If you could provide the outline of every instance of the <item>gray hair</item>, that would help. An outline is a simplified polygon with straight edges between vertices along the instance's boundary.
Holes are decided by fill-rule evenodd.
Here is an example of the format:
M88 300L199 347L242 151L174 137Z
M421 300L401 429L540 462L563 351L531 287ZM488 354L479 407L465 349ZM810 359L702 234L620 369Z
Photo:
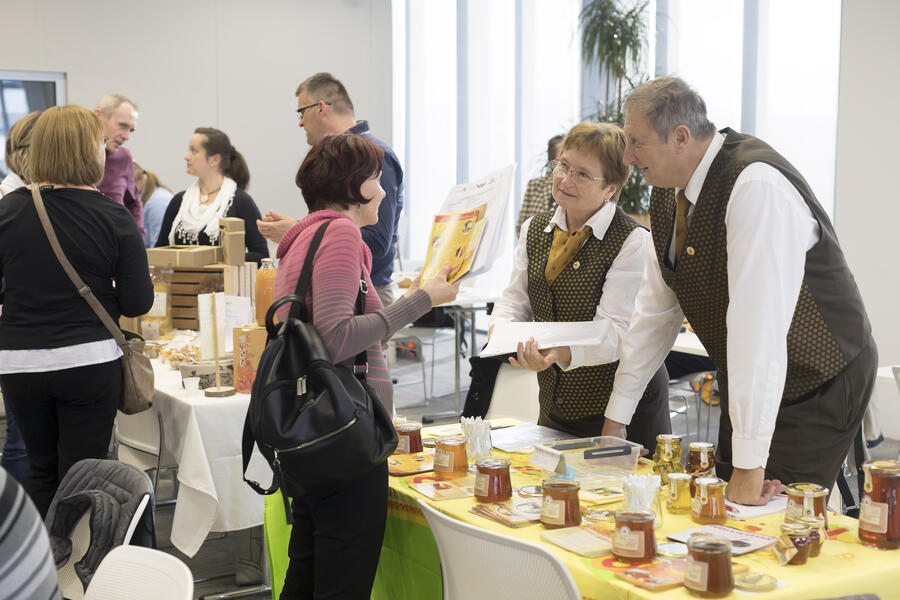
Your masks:
M100 111L103 116L107 119L122 103L127 103L131 104L135 111L139 110L137 104L128 98L121 94L109 94L102 97L98 102L95 109Z
M330 103L338 114L345 114L354 112L354 106L343 83L328 72L322 72L311 76L300 83L295 92L295 96L299 96L304 90L312 101L324 100Z
M671 76L663 76L642 84L633 90L625 102L625 112L636 108L645 114L650 125L663 141L667 141L670 132L678 125L685 125L694 137L703 140L710 138L716 131L715 125L707 118L706 104L700 95L679 78Z

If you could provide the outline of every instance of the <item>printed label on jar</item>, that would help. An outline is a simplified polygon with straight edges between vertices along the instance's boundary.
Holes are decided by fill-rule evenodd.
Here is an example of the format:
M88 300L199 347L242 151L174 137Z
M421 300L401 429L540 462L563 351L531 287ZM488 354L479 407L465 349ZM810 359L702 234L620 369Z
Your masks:
M487 496L488 488L489 476L488 474L478 473L476 476L474 488L474 493L479 496Z
M689 555L684 576L684 585L690 589L698 591L706 591L708 584L708 563L700 561L696 561Z
M799 517L803 516L803 508L802 504L796 503L789 499L786 510L786 521L789 521L799 519Z
M439 467L446 470L453 470L453 454L443 451L443 449L438 449L435 454L434 462L434 466Z
M624 526L615 530L613 545L616 553L621 556L639 558L644 556L644 535L642 531L634 532L628 526Z
M543 500L541 510L541 520L546 523L555 524L565 524L565 500L556 500L549 496L545 496Z
M155 292L153 304L146 316L151 317L166 317L167 293L165 292Z
M398 444L395 452L399 454L400 453L409 453L410 443L409 437L404 435L398 435Z
M691 501L691 507L692 513L699 516L702 510L702 502L698 497L694 497Z
M874 533L886 534L887 530L887 525L888 507L887 503L877 502L873 502L870 497L866 496L861 503L859 518L859 528Z
M701 460L701 466L704 470L709 468L707 467L709 467L708 455L706 451L702 451L700 456Z

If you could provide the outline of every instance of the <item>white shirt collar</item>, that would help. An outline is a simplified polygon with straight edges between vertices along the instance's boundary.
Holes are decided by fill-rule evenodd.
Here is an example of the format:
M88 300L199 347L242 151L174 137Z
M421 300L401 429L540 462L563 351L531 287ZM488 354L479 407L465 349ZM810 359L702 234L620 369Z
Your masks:
M593 234L598 240L602 240L615 214L616 204L612 202L608 202L585 222L585 226L590 226ZM552 232L554 225L563 231L567 231L565 211L562 207L557 206L556 210L547 227L545 227L544 232Z
M696 204L698 198L704 182L713 161L724 144L725 138L723 134L716 132L703 157L691 177L684 191L685 195L692 205Z

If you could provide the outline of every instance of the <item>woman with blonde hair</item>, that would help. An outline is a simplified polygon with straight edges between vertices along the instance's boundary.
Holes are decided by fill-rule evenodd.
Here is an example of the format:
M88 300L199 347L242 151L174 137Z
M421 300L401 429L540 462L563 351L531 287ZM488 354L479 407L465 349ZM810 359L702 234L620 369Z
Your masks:
M585 322L596 334L591 343L538 349L539 340L532 338L519 342L516 356L508 359L513 366L536 371L539 385L540 424L581 437L600 435L604 421L604 413L612 388L620 353L621 341L628 329L650 242L650 233L623 212L616 203L629 174L623 159L626 140L624 131L616 124L584 122L573 127L563 139L558 159L551 162L555 208L528 218L521 227L510 283L492 312L490 332L497 323L515 321ZM628 438L652 450L657 434L671 432L667 401L668 379L663 366L648 386L639 409L628 430Z
M9 172L0 184L0 197L4 196L10 192L31 183L26 172L26 164L25 160L30 143L32 128L41 112L35 111L21 118L13 124L8 133L5 145L5 163Z
M160 231L164 215L173 196L173 192L163 185L156 174L146 170L138 163L133 161L134 173L136 187L140 193L143 206L145 233L145 248L155 247Z
M105 458L122 389L121 350L61 267L40 222L30 189L20 188L6 195L0 203L0 276L5 281L0 318L0 383L14 412L26 446L30 471L26 487L41 515L45 515L61 479L75 462L87 458ZM142 236L129 210L95 190L104 174L106 140L98 116L81 106L71 105L46 109L35 121L28 156L28 174L39 190L63 253L115 322L122 315L133 317L147 313L154 297Z

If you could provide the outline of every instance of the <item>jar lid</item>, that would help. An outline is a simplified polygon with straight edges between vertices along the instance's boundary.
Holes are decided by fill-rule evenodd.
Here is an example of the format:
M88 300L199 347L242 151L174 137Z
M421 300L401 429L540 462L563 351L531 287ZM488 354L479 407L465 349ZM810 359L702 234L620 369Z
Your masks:
M719 553L717 552L731 551L731 541L721 536L709 533L702 532L692 534L689 538L687 543L689 548L693 548L700 544L708 544L712 546L707 548L707 551Z
M590 509L583 512L582 516L586 521L593 522L612 522L615 518L615 511L604 509Z
M530 485L528 486L524 486L519 488L517 492L520 497L527 498L531 498L538 497L542 496L542 487L538 485Z
M782 533L790 535L807 535L811 533L812 529L808 524L797 522L792 522L788 523L783 523L781 526Z
M483 458L476 461L476 467L493 468L503 468L501 467L509 468L510 464L510 460L503 458L489 457L487 458Z
M419 430L421 430L421 423L404 423L402 424L397 424L394 428L399 432L409 432Z
M656 438L658 443L666 443L681 442L682 436L675 434L658 434Z
M769 575L759 572L734 573L734 582L736 587L742 590L758 592L769 591L776 589L778 583L776 579Z
M810 497L821 497L826 496L829 492L829 490L815 483L795 483L786 486L785 492L789 495L796 495Z
M432 448L436 446L436 443L437 439L433 437L427 437L423 438L422 443L423 447L425 447Z
M631 522L643 522L652 521L655 519L655 515L652 511L628 509L622 509L615 511L615 520L617 521L621 520Z
M725 486L727 482L717 477L699 477L694 481L695 485L703 487L714 487Z
M886 459L880 460L866 461L863 465L863 469L868 469L872 475L881 476L896 476L900 475L900 461Z
M462 436L447 436L445 437L441 437L437 439L437 444L446 445L462 445L466 443L466 438Z
M686 544L675 542L669 542L657 545L657 555L668 558L684 558L688 556L688 549Z
M677 472L675 473L669 473L668 476L669 480L689 480L693 478L692 474L686 473Z
M567 490L576 489L574 490L580 489L580 485L577 481L562 479L546 479L542 481L542 487L544 490L549 489Z
M800 523L810 527L811 529L816 530L820 527L824 525L824 519L815 516L809 515L805 515L795 518L792 522L796 523Z
M689 450L712 450L714 447L713 443L709 442L698 441L694 442L689 442Z

